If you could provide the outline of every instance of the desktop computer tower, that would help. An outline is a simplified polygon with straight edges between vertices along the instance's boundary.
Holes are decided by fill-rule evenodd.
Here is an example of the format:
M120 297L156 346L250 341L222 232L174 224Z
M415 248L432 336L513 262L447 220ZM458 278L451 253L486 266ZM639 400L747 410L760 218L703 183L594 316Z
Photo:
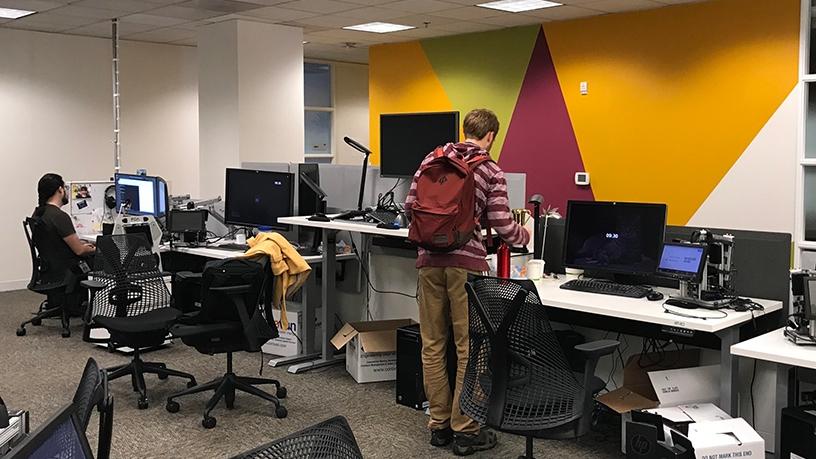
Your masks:
M781 455L778 451L775 457L788 458L816 458L816 415L813 414L816 407L812 406L808 407L790 407L782 409L781 436Z
M422 344L419 323L397 329L396 337L397 341L396 351L397 355L396 400L398 404L419 410L427 408L427 400L424 389L421 354ZM457 365L457 359L452 330L449 330L449 337L447 349L447 367L450 387L453 392L455 384Z

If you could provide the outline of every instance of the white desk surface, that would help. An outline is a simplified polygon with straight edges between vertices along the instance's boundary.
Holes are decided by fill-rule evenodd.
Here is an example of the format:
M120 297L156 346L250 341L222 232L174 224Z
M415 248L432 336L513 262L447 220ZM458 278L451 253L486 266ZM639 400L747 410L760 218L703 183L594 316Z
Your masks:
M356 221L338 220L333 220L328 222L312 221L308 220L309 216L298 216L296 217L289 217L279 218L278 222L283 224L326 229L341 231L349 231L366 234L407 238L408 236L408 228L395 229L389 229L377 228L376 224Z
M784 327L731 346L731 353L734 355L810 369L816 369L816 346L808 346L796 345L787 340L783 333Z
M243 255L243 252L235 250L219 249L218 244L204 247L196 247L174 246L172 251L216 259L223 259L235 257ZM303 257L306 262L312 264L322 262L322 255L310 255ZM355 258L355 254L337 254L337 259L342 260ZM160 251L169 252L170 250L169 245L161 245ZM235 241L229 240L225 240L220 243L234 243Z
M663 301L650 301L645 298L631 298L559 289L559 286L567 280L544 279L535 282L540 297L543 303L549 307L637 321L683 328L697 331L714 333L750 321L752 316L750 312L724 311L729 315L721 319L702 319L682 317L664 312ZM764 306L764 311L754 311L756 317L782 309L782 301L756 299L756 302ZM670 289L658 288L667 299L670 295L679 293ZM688 314L694 314L696 310L688 310Z

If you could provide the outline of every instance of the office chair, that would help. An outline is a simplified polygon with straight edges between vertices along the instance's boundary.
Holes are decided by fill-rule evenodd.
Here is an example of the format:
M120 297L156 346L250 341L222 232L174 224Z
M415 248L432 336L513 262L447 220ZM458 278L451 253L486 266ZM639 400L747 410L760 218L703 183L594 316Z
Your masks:
M533 283L525 280L520 281L470 275L465 287L469 297L469 328L470 350L460 401L462 411L475 420L501 431L526 436L526 455L521 458L533 458L533 438L563 439L580 437L590 430L595 396L605 385L602 380L594 376L595 368L600 357L614 352L620 343L612 340L602 340L574 346L584 360L583 374L573 372L551 326Z
M141 358L141 350L162 346L168 334L170 327L182 313L170 306L171 298L164 281L164 274L158 270L158 259L152 252L152 244L141 234L123 234L119 235L101 236L97 239L97 251L95 266L99 270L92 273L93 280L83 281L83 285L91 291L91 305L87 310L83 340L90 342L106 342L112 347L129 347L133 349L133 355L130 363L107 369L107 379L111 381L129 375L135 392L139 392L138 409L148 408L147 392L144 377L145 373L156 374L160 380L173 376L189 379L188 388L196 385L196 379L190 374L170 369L164 363L144 362ZM104 328L111 334L109 339L90 338L91 330L95 328Z
M73 398L73 404L76 409L76 415L82 429L86 431L92 413L95 407L100 415L97 452L96 459L106 459L110 457L113 422L113 398L108 389L107 375L104 369L100 369L94 359L89 358L84 369L82 377Z
M205 428L215 428L216 418L209 415L223 397L228 409L234 408L236 389L274 403L276 416L284 419L287 415L287 410L280 402L287 394L286 389L277 380L237 376L233 371L233 353L238 351L259 352L266 341L278 337L277 329L272 318L270 305L263 313L260 306L262 293L269 284L271 275L267 259L261 258L257 261L250 259L234 258L208 262L201 276L202 300L200 311L187 316L171 329L172 334L201 353L211 355L226 352L227 368L225 375L207 383L172 395L167 399L166 410L172 413L180 411L180 404L174 400L187 395L214 390L214 394L207 404L202 422ZM263 384L273 384L276 388L276 396L271 395L256 387Z
M236 455L231 459L304 459L321 458L344 459L359 459L363 458L352 431L346 419L340 415L249 451Z
M38 311L32 318L21 323L16 332L17 337L26 335L26 325L40 326L43 319L60 318L62 323L61 336L65 338L70 337L70 315L80 311L71 311L71 303L77 303L73 306L80 306L82 297L77 290L69 292L69 284L71 283L70 266L63 266L55 260L47 260L48 254L40 253L36 242L44 230L40 219L28 217L22 222L30 253L32 264L32 272L30 281L27 287L30 291L41 294L47 297L41 303Z

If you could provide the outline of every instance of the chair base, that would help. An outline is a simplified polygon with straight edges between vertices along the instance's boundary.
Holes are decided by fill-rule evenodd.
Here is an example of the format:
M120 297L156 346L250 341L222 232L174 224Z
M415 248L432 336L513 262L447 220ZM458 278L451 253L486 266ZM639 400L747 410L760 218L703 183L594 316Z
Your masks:
M133 354L133 358L130 363L106 369L108 382L129 375L131 376L131 381L134 392L139 392L138 409L146 409L148 406L147 391L144 377L144 373L155 374L161 379L166 379L170 376L179 377L188 379L188 387L195 387L197 383L194 376L188 373L170 369L164 363L146 362L142 361L138 349L136 349Z
M185 396L208 391L216 391L207 403L203 416L202 425L206 428L213 428L216 424L216 418L209 415L223 398L228 409L234 408L236 390L267 400L275 405L275 415L279 418L285 418L288 413L286 409L279 401L287 396L286 388L282 386L279 381L271 379L236 376L232 370L232 353L228 353L228 369L224 376L203 384L172 395L167 398L166 410L172 413L180 411L180 405L174 399ZM276 395L272 395L256 387L264 384L273 384L276 388Z
M62 327L61 334L62 338L67 338L71 336L70 327L70 316L67 310L61 306L57 306L53 308L47 309L47 301L43 301L40 305L38 313L37 313L30 319L21 323L19 327L16 331L17 336L26 336L26 325L30 324L34 326L40 326L43 319L60 318Z

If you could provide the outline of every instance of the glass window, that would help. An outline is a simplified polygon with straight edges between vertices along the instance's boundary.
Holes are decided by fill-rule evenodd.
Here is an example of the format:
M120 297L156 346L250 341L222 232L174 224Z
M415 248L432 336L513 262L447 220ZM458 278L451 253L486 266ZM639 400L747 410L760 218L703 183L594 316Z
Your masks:
M816 83L806 83L807 99L807 109L805 123L805 158L811 159L816 158Z
M314 111L306 110L305 115L305 152L307 155L322 154L331 154L332 112L328 111Z
M304 98L306 107L332 107L331 68L330 64L308 63L304 63Z

